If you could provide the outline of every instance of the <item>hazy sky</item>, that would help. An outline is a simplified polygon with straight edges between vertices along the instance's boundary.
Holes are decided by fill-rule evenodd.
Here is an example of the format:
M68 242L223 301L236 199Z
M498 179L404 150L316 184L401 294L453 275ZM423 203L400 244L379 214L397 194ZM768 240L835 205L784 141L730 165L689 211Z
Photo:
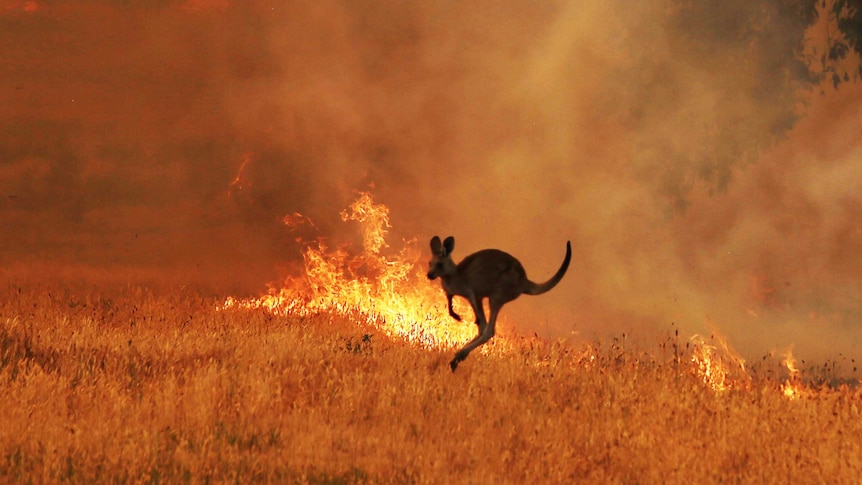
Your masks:
M673 324L689 332L719 331L749 355L793 347L802 356L852 355L862 341L862 232L857 223L862 204L862 145L858 142L861 90L851 82L837 91L812 87L801 54L816 52L816 34L797 16L768 2L626 2L622 0L573 2L230 1L0 1L0 261L58 259L103 266L127 264L233 273L253 290L300 253L280 218L297 211L313 219L323 234L334 239L355 237L337 214L364 189L391 208L393 237L427 240L435 234L456 236L456 259L483 247L500 247L519 257L535 281L553 274L569 239L575 252L567 278L550 294L520 300L506 309L522 331L607 337L622 332L654 338Z

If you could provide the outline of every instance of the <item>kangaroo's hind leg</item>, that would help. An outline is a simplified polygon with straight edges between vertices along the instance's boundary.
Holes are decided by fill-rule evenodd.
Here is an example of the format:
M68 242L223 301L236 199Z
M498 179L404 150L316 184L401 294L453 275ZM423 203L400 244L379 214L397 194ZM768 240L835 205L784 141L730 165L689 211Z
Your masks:
M484 325L480 325L480 333L472 340L456 353L455 357L450 364L452 371L456 369L458 364L465 359L476 348L482 345L492 338L495 334L495 326L497 317L504 303L506 303L492 298L490 301L490 320ZM479 311L484 319L484 310L479 305Z
M454 372L459 363L465 359L471 350L477 346L476 341L481 339L487 328L487 322L481 300L471 295L468 299L474 311L475 321L478 328L477 336L475 337L460 350L456 354L454 358L450 363L450 367Z

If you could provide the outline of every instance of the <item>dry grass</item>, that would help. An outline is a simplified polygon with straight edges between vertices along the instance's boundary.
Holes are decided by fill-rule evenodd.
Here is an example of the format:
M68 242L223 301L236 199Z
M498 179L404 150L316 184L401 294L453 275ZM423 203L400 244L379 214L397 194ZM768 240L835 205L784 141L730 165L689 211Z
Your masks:
M703 384L672 337L645 351L598 344L585 348L574 344L499 340L486 354L474 353L453 375L447 367L451 352L420 350L342 318L320 315L306 318L276 317L260 311L217 311L217 300L187 289L156 293L133 285L41 285L3 281L0 298L0 481L17 483L90 482L484 483L855 483L862 474L862 391L850 388L819 389L796 401L784 398L777 373L753 371L745 385L719 394Z

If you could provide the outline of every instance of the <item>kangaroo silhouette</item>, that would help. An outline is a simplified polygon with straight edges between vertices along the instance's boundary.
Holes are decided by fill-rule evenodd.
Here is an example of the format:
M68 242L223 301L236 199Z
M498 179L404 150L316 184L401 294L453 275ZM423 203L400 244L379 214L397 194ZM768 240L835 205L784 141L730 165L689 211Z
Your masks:
M429 241L432 254L427 275L430 281L439 277L447 298L448 312L456 321L461 321L461 316L456 313L452 306L453 297L457 295L467 299L473 309L478 330L478 335L457 352L449 365L453 373L460 362L467 358L470 352L488 341L494 336L497 317L503 305L517 298L522 294L537 295L544 293L555 287L561 280L566 272L571 258L571 245L568 240L565 258L560 268L548 281L538 284L529 280L522 265L516 258L505 252L495 249L484 249L469 255L456 265L451 257L454 246L454 238L450 236L441 242L439 236L435 236ZM483 304L485 298L489 299L490 319L486 319Z

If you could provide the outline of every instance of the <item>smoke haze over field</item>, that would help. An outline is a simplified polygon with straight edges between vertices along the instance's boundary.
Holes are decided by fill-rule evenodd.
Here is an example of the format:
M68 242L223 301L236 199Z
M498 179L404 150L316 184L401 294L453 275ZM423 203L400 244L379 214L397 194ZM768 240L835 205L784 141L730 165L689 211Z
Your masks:
M689 333L719 331L744 353L756 355L794 345L794 354L813 359L856 354L862 328L862 232L856 223L862 207L862 145L858 141L862 90L850 83L837 91L815 89L803 55L818 47L813 10L800 1L662 2L375 2L353 1L288 2L209 0L130 2L0 1L0 262L58 259L92 264L192 268L209 275L234 275L247 291L256 291L300 252L280 218L302 212L332 239L352 237L354 227L341 221L338 214L365 188L391 209L393 246L402 238L417 238L424 250L431 235L456 236L455 260L483 247L499 247L519 257L533 280L543 280L557 270L569 238L575 254L567 276L556 290L537 298L525 297L505 309L519 331L605 337L623 332L652 339L673 324Z

